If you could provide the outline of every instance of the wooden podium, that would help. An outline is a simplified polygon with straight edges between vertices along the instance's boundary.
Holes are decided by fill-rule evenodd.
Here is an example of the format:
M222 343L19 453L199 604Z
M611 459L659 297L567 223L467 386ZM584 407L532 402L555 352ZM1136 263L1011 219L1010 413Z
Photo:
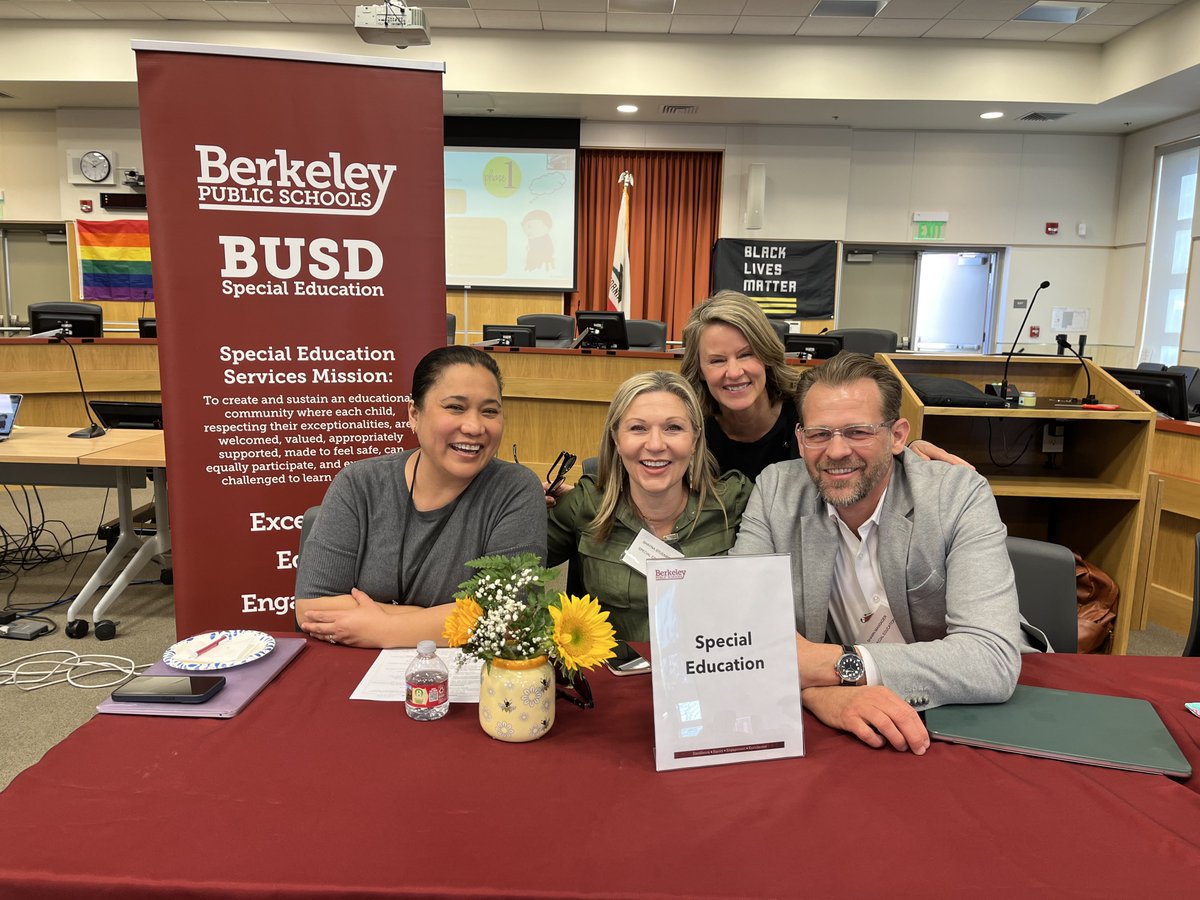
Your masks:
M1037 394L1038 406L994 409L924 405L904 377L924 373L963 381L980 389L1003 378L1005 357L892 354L880 357L904 382L901 409L914 434L970 461L991 484L1002 517L1012 535L1055 542L1067 546L1112 576L1122 591L1111 652L1124 654L1138 591L1136 580L1151 442L1157 413L1095 364L1072 357L1013 357L1008 372L1009 384ZM1089 378L1097 402L1119 406L1119 410L1107 411L1055 405L1056 400L1085 397ZM1062 437L1062 452L1042 452L1047 426Z

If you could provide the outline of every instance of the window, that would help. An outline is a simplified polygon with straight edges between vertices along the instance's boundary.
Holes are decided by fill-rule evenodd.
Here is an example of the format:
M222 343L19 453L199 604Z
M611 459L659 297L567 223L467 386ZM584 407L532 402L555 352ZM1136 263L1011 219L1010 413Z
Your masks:
M1183 146L1176 144L1159 152L1156 165L1154 198L1148 266L1147 297L1138 359L1170 365L1178 364L1192 235L1192 222L1195 203L1198 163L1200 159L1200 140L1194 140Z

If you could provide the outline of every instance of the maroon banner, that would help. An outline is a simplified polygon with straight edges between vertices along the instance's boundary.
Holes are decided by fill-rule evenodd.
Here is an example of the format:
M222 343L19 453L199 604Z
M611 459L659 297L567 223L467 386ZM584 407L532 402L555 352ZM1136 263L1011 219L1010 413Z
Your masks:
M215 628L290 629L299 527L304 509L319 503L331 478L350 460L401 450L412 441L406 420L412 369L421 355L444 341L442 64L135 41L151 230L170 500L177 630L180 637Z

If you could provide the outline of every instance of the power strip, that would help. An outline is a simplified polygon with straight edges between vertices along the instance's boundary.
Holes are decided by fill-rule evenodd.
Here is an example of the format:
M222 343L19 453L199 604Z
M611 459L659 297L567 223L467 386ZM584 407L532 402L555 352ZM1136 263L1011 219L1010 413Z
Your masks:
M16 639L30 641L48 632L50 628L46 623L28 620L19 620L6 625L0 625L0 638Z

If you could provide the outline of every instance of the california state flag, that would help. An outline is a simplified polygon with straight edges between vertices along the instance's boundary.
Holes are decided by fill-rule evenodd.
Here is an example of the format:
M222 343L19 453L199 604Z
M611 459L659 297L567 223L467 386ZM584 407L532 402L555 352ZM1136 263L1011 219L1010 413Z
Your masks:
M629 242L628 226L629 206L629 189L633 183L631 172L623 171L619 178L622 189L614 246L613 260L608 289L608 306L610 310L623 312L628 319L630 313Z

